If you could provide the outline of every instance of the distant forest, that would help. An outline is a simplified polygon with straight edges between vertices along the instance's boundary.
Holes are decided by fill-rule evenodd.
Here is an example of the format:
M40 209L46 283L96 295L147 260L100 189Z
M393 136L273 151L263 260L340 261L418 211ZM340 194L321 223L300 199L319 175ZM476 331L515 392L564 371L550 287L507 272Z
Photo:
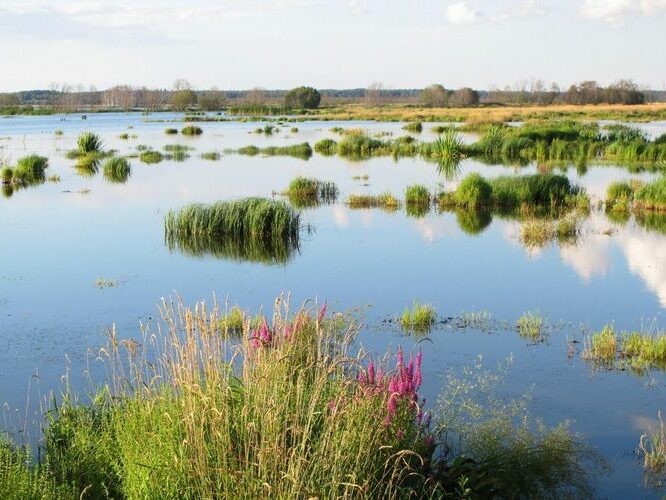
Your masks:
M319 89L322 107L353 103L361 103L372 105L401 104L432 107L460 107L484 105L615 104L636 104L666 101L666 90L646 90L630 80L621 80L605 87L601 86L594 81L587 81L572 85L566 89L561 89L555 84L548 86L540 80L524 81L503 89L477 90L469 88L449 89L439 84L434 84L424 89L394 89L377 82L365 88L343 89ZM151 89L126 85L119 85L105 90L65 84L52 84L49 89L23 91L12 93L0 93L0 107L6 112L28 108L36 110L75 111L110 109L201 109L210 111L239 106L283 106L288 90L273 90L261 88L242 90L196 90L185 80L177 80L171 89Z

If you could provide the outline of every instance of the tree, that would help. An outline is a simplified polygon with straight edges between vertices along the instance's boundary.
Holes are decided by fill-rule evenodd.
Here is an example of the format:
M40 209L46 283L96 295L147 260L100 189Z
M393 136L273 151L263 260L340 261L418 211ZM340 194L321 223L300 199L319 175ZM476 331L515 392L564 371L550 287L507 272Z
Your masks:
M173 93L171 97L170 102L172 108L179 111L183 111L197 103L197 97L194 91L188 89L186 90L179 90Z
M285 101L285 106L293 108L310 109L314 109L318 108L321 101L321 94L315 89L311 87L302 86L290 90L285 96L284 103Z
M371 105L382 105L385 101L385 85L381 82L374 82L367 87L366 91L365 89L364 97L366 104Z
M455 106L459 106L464 107L477 105L479 102L479 93L469 87L465 87L455 91L452 95L450 101Z
M222 109L225 104L226 100L225 93L215 88L212 89L202 94L199 98L199 105L203 110L208 111L216 111Z
M448 92L442 85L438 84L432 84L424 89L421 94L421 99L424 105L428 107L442 107L447 105L448 99Z

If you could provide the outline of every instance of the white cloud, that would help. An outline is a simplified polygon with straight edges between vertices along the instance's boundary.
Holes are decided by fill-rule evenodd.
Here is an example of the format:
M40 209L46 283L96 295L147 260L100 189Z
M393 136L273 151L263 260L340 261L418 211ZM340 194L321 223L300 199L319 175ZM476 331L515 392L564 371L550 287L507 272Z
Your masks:
M589 19L602 20L614 26L621 26L624 22L627 15L649 15L654 14L660 10L666 9L666 0L584 0L581 10L582 16Z
M468 3L464 1L452 4L447 8L446 15L447 21L452 24L470 24L479 21L483 15L482 13L471 8Z

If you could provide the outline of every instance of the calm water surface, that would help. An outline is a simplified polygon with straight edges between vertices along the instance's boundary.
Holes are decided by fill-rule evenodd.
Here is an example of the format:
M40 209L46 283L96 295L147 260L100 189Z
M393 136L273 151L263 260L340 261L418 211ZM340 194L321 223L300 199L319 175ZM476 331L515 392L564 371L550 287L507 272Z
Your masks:
M115 322L121 336L136 336L139 323L156 316L159 298L179 293L187 304L215 296L249 309L270 308L276 295L290 291L294 304L315 296L340 310L363 305L367 327L359 340L367 349L380 352L402 346L411 350L416 342L385 322L416 300L432 303L443 317L460 315L464 311L487 311L493 318L514 323L525 311L540 311L555 327L547 342L532 346L507 328L495 328L489 333L437 328L421 346L424 352L424 392L434 402L448 370L470 365L482 353L486 367L514 357L502 394L513 397L531 391L533 412L552 424L569 419L574 430L584 433L612 464L614 470L596 481L600 497L629 498L661 497L665 491L646 488L636 451L639 436L665 405L665 379L661 371L639 376L626 372L595 371L580 358L581 343L572 356L567 340L583 340L585 333L613 322L617 329L663 329L666 325L666 223L661 221L661 230L643 227L632 218L625 224L614 223L596 209L584 223L582 238L574 245L527 249L519 242L519 222L495 217L483 231L473 235L461 228L455 214L432 212L420 218L377 210L349 210L342 201L350 194L390 191L402 195L407 184L423 183L433 191L452 186L468 172L477 171L488 177L536 171L536 167L488 166L466 159L457 177L448 181L434 165L418 159L377 158L359 163L315 154L311 159L247 157L224 153L220 161L201 160L199 154L247 145L294 144L333 136L331 126L362 127L373 133L386 132L402 135L401 123L296 122L299 133L290 133L290 124L272 137L249 133L262 123L202 123L202 137L165 136L166 123L149 120L171 120L175 115L100 114L81 119L79 115L0 119L0 157L11 163L32 152L50 157L48 175L59 174L61 181L16 191L11 198L0 198L0 397L16 421L37 410L39 395L61 387L61 376L69 369L74 380L86 362L88 349L104 343L103 329ZM316 230L301 237L300 251L282 266L184 255L165 248L162 220L165 212L192 202L210 202L246 196L272 196L298 174L336 182L341 190L340 203L304 211L302 218ZM101 173L91 178L80 177L65 155L83 129L100 133L106 146L128 155L141 143L156 149L176 143L195 147L187 161L146 165L132 159L132 176L125 185L109 184ZM650 180L656 174L636 173L615 166L591 166L584 172L565 170L572 181L586 188L593 198L603 198L608 182L632 178ZM97 289L94 281L100 277L119 281L115 288ZM666 132L664 122L641 125L654 136ZM122 132L138 135L137 139L119 140ZM369 174L368 185L351 177ZM427 126L421 138L435 138Z

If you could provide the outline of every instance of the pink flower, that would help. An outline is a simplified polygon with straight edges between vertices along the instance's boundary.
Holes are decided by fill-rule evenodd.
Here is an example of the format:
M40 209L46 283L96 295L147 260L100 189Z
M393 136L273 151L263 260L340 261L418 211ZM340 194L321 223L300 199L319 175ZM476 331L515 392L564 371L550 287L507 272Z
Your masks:
M375 369L374 364L372 360L370 360L368 367L368 383L372 385L374 385L375 381Z
M319 312L318 317L318 322L321 323L321 322L325 316L327 307L326 303L325 302Z

